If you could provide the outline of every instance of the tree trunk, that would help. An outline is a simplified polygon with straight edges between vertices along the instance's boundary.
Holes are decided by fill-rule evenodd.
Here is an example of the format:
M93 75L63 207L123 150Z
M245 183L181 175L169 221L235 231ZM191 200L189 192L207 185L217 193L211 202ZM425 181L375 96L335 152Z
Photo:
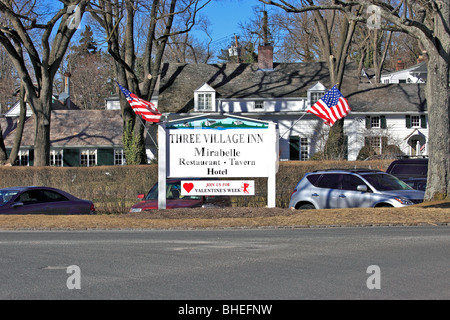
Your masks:
M336 51L336 58L331 53L330 40L331 38L329 33L328 38L324 38L323 42L327 42L329 44L323 48L325 51L329 52L328 63L328 67L330 74L331 87L332 86L336 85L339 90L341 88L348 54L352 38L355 31L356 23L355 21L348 21L346 17L344 17L340 29L341 33L338 47ZM345 154L344 119L340 119L330 128L329 135L324 148L324 155L325 159L335 159L339 160L343 159ZM322 30L326 28L326 24L321 18L320 13L316 12L316 21L318 21L318 25L322 24Z
M34 166L48 166L50 159L50 135L51 113L51 108L52 98L51 96L53 79L45 79L40 92L40 96L33 105L35 106L34 112L35 122L35 134L34 157Z
M24 126L26 120L26 116L27 108L25 100L25 89L23 83L21 84L20 93L20 111L19 118L17 122L17 126L12 149L8 160L9 164L13 165L15 163L20 147L22 139Z
M5 162L7 158L6 150L3 137L1 125L0 126L0 165L3 165Z
M441 200L450 198L450 91L448 83L449 81L449 62L443 58L449 53L442 52L429 55L428 70L426 89L427 105L430 122L428 144L429 163L427 188L425 198L427 200Z
M34 152L35 157L34 160L34 166L49 166L50 146L49 140L50 134L50 116L47 116L40 112L36 117L36 128Z

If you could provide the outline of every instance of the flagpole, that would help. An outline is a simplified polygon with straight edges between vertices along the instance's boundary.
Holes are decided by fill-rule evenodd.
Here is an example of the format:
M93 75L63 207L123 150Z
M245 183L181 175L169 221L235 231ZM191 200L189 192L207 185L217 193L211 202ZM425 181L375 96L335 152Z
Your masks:
M305 112L294 124L283 133L283 135L281 135L279 139L283 138L285 134L291 130L306 114L308 112Z
M335 87L340 96L338 101L340 102L334 106L331 107L337 108L335 107L340 104L341 98L343 98L345 102L346 108L343 115L341 111L337 116L337 119L333 121L331 125L330 124L330 119L327 119L320 115L320 113L314 112L310 112L310 107L308 107L305 113L288 129L281 135L279 139L283 138L285 134L291 130L305 115L309 112L316 115L325 120L325 123L329 125L331 127L334 123L336 121L343 118L344 117L350 112L350 108L347 101L343 96L339 89L338 90L339 81L335 86L326 93L323 98L319 100L320 102L326 96L328 95L330 91L334 89ZM331 118L328 114L328 117L324 112L320 112L322 113L329 118ZM325 106L321 105L321 109L323 110ZM317 103L313 105L313 108ZM331 109L332 108L327 106L327 107Z
M150 133L146 127L145 124L142 119L140 115L136 115L139 119L144 128L144 129L147 133L150 138L156 147L158 151L159 150L159 146L156 143L152 137Z
M144 128L144 129L147 133L157 149L158 150L159 150L159 146L158 145L154 140L150 133L146 127L141 117L141 115L135 112L136 115L139 119ZM129 100L127 96L127 94L131 95L131 94L128 90L124 88L119 84L117 80L115 80L120 89L125 96L126 99L134 111L135 111ZM151 104L152 105L154 105L150 102L144 101Z

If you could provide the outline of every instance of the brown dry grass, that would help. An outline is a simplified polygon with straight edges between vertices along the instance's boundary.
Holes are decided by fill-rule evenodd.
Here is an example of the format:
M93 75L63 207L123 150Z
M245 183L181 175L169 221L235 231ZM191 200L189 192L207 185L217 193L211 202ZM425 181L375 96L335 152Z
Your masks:
M450 225L450 201L442 201L440 202L426 203L405 208L353 209L295 211L283 208L235 208L213 209L187 209L159 210L149 213L113 215L79 216L72 216L26 215L22 216L14 215L6 215L0 216L0 230L134 230L157 229L191 229L214 228L297 228L339 226L380 226L403 225Z

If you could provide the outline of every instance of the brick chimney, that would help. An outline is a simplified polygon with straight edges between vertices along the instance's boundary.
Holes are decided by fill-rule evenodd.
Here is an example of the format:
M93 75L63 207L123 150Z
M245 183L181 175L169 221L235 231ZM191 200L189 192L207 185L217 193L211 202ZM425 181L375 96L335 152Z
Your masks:
M70 79L71 75L69 72L65 72L67 73L64 73L64 90L63 92L59 94L59 98L58 98L61 103L65 105L69 108L71 108L70 93L71 95L70 88Z
M400 59L398 59L396 63L396 71L398 71L404 69L404 62Z
M273 70L273 47L270 42L269 40L268 17L268 13L264 9L263 14L263 27L264 45L258 47L258 60L259 68L263 70Z
M273 46L269 45L265 45L263 46L259 46L258 49L258 65L260 69L265 70L273 70Z

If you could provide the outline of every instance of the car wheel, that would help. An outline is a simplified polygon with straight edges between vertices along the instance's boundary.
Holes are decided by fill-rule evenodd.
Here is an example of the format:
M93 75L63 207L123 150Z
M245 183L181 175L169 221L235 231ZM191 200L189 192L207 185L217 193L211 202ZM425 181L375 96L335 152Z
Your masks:
M313 205L309 203L305 204L302 204L296 208L299 210L308 210L315 209L314 205Z
M385 204L380 204L375 207L377 208L388 208L393 207L392 205L384 203Z

